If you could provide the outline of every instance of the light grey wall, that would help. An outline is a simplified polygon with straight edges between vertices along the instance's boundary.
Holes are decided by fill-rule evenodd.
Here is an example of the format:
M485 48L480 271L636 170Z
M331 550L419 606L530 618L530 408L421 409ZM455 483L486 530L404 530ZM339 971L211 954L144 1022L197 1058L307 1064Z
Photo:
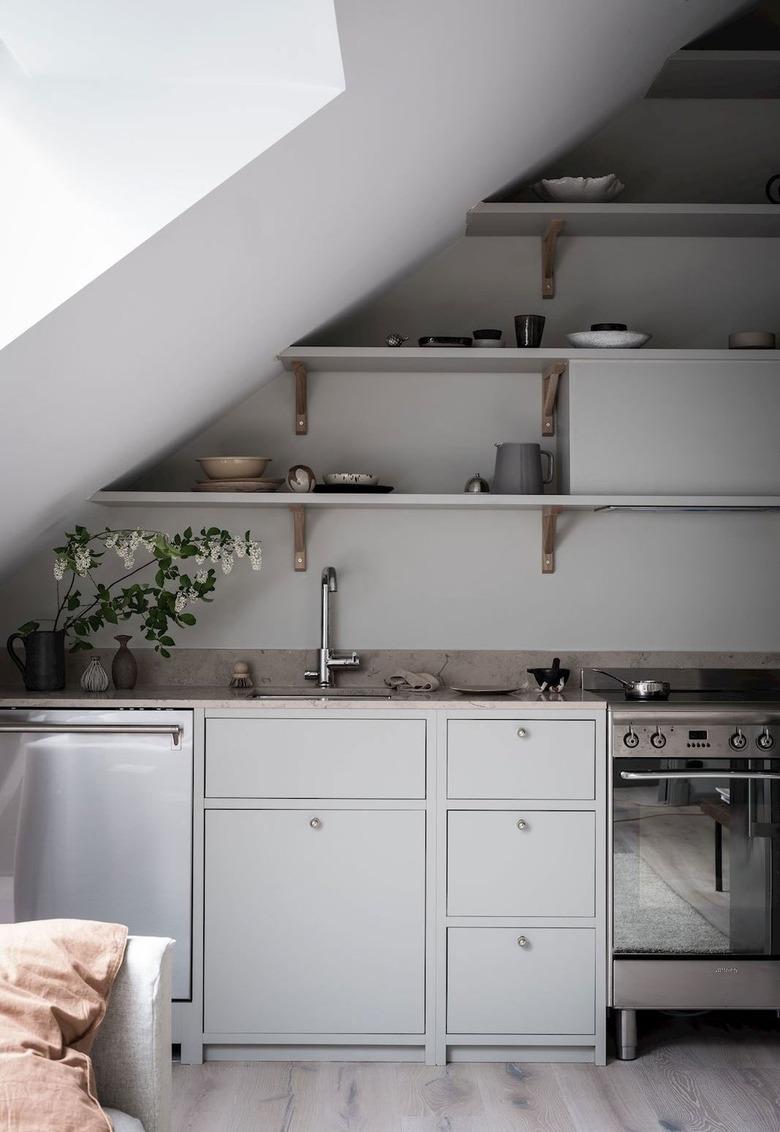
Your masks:
M587 5L561 0L397 0L394 4L339 0L336 6L346 83L345 92L1 352L0 480L4 538L0 548L0 565L21 560L27 549L76 514L81 501L110 478L155 459L278 372L274 354L311 328L338 316L455 236L473 202L585 135L646 86L669 53L740 6L735 0L696 0L666 5L662 15L645 0L592 0Z

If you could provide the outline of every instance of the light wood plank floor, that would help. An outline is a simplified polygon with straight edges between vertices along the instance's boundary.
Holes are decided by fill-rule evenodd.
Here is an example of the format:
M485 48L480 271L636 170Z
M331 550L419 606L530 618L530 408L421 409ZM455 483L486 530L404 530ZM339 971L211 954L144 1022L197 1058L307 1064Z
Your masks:
M640 1015L641 1058L633 1063L612 1062L609 1066L512 1064L456 1065L441 1068L385 1063L211 1063L200 1066L177 1066L174 1071L174 1132L780 1132L780 1023L771 1015L712 1014L686 1020L662 1015Z

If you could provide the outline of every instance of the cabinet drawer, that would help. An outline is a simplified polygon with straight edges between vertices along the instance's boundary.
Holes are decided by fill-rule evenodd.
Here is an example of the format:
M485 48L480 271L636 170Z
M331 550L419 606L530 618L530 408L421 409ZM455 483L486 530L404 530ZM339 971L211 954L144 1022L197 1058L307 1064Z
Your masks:
M425 721L413 720L311 719L275 718L245 719L213 719L207 721L205 793L207 797L317 798L377 798L416 799L425 797Z
M593 812L565 811L451 811L448 816L448 914L459 916L576 916L591 917L595 915L595 816Z
M447 773L449 798L466 798L591 800L595 795L595 722L586 720L517 720L453 720L448 723Z
M595 938L593 929L577 928L453 928L448 931L448 986L447 1029L450 1034L592 1034L595 1028ZM518 939L526 941L524 946L519 946Z

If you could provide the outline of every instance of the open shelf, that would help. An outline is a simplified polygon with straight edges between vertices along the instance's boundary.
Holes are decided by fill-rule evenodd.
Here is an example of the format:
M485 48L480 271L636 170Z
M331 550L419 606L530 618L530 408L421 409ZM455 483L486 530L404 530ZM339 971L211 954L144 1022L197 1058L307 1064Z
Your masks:
M283 492L271 493L249 493L173 491L121 491L105 490L93 494L91 502L110 506L165 507L197 506L202 507L281 508L293 506L303 506L321 509L362 509L379 510L410 509L539 510L548 507L559 507L566 510L596 511L607 507L624 507L652 509L714 509L721 510L780 509L780 496L586 495L494 495L399 493L380 494L302 493Z
M537 203L481 203L468 211L466 226L466 236L505 236L544 237L551 220L564 220L561 236L720 237L780 237L780 206L769 204L624 203L614 202L583 204L541 202Z

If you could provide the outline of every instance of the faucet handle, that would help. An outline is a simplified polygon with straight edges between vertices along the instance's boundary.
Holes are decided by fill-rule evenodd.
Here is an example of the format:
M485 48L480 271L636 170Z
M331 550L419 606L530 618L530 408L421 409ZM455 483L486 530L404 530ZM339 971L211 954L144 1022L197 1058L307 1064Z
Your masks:
M304 671L304 680L319 680L319 672L311 670Z

